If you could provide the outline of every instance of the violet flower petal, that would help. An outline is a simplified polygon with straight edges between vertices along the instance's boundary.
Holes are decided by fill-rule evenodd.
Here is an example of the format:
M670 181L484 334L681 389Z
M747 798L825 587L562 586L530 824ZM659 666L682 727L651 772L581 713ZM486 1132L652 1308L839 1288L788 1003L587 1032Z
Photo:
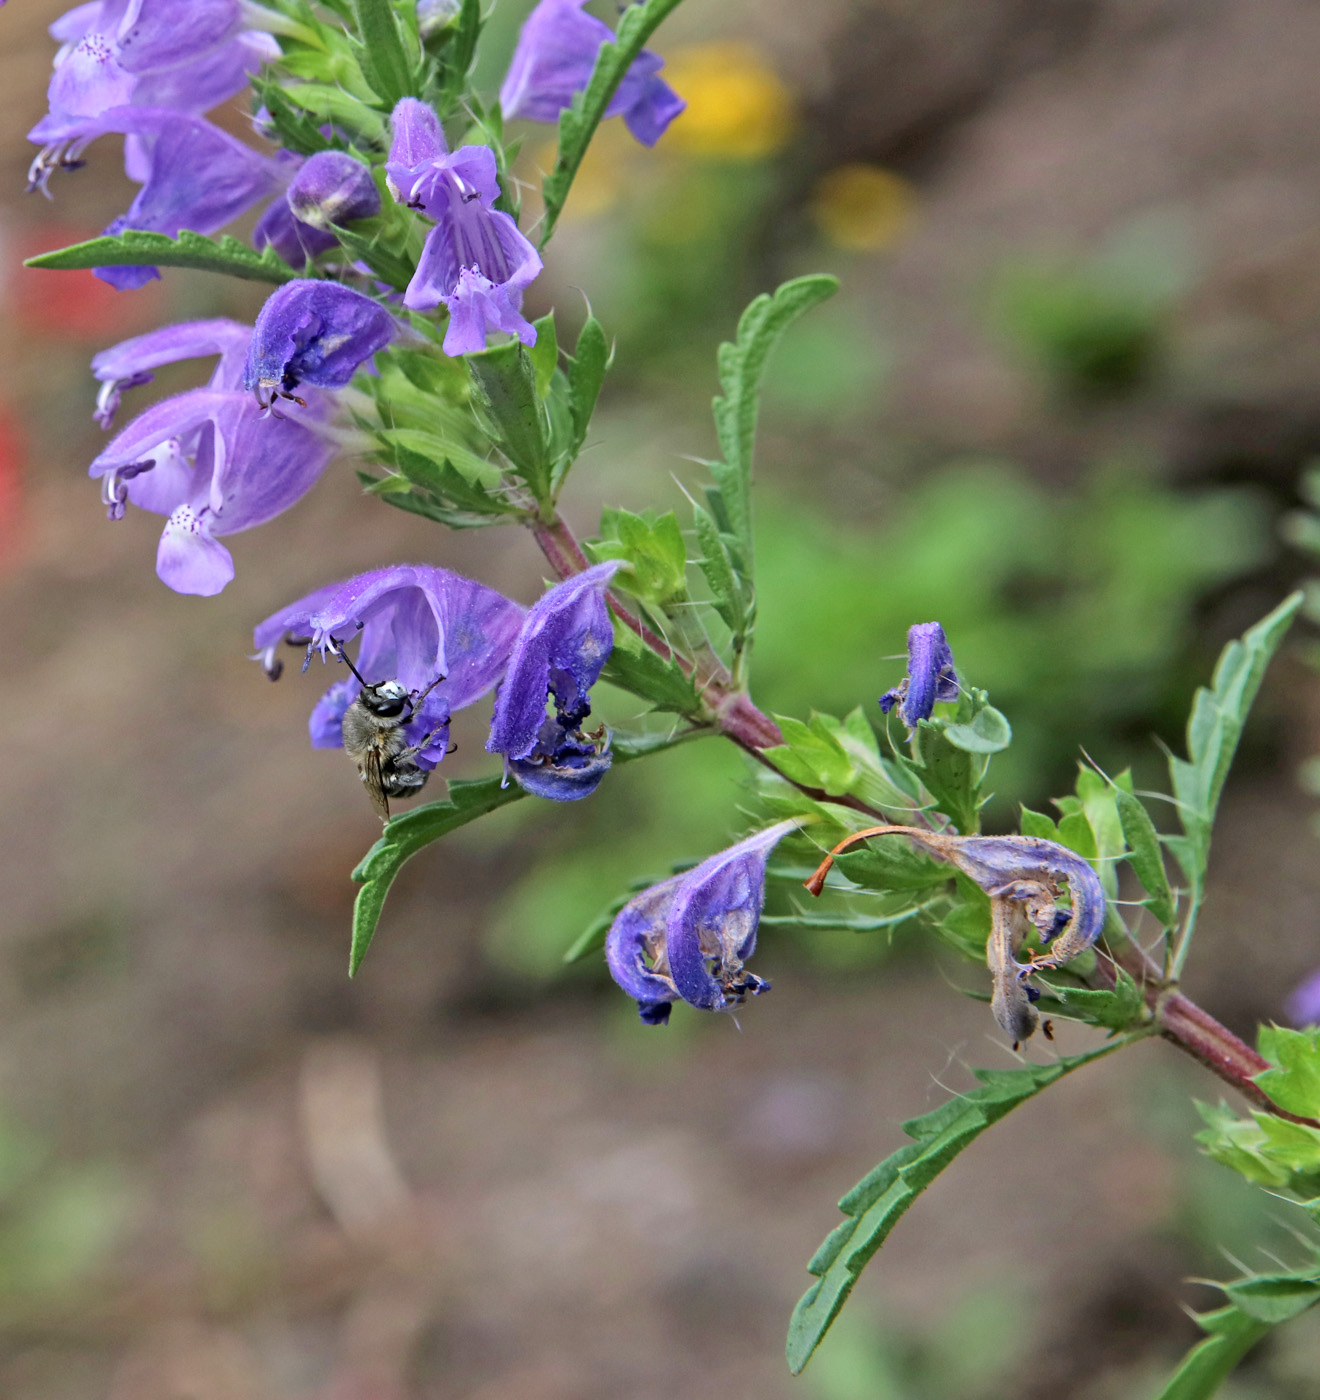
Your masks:
M629 901L614 919L605 941L606 960L612 978L629 995L637 1000L641 1019L648 1024L666 1024L669 1018L671 1003L681 999L672 979L667 972L667 959L664 955L668 909L681 876L675 876L646 889Z
M914 729L921 720L930 718L935 703L955 701L960 693L952 653L941 625L937 622L913 625L908 632L908 673L903 681L880 698L880 707L886 715L897 704L901 704L900 714L907 729Z
M756 994L767 989L762 980L743 973L743 963L754 951L759 920L763 905L766 862L775 844L801 823L791 818L755 834L703 862L680 878L666 915L666 948L670 973L681 997L700 1009L723 1010L739 1003L747 993Z
M556 123L560 112L587 86L602 44L615 38L608 25L581 10L584 0L541 0L524 24L499 98L504 116ZM686 105L657 75L664 61L651 50L643 50L628 70L605 112L606 118L622 114L633 136L651 146Z
M273 615L257 627L253 636L258 653L269 655L287 633L310 636L312 646L328 654L332 637L343 643L360 634L357 668L371 681L398 679L408 690L421 690L440 673L444 676L407 732L410 742L419 742L426 732L489 691L501 678L524 615L519 605L477 582L437 567L399 565L367 573L315 592ZM358 683L349 676L338 679L316 704L309 726L314 747L340 747L342 714L357 694ZM444 755L444 735L417 757L422 766L433 766Z
M300 279L283 285L268 298L257 318L248 358L244 383L249 390L281 389L288 393L304 383L325 388L346 387L358 367L389 342L398 330L395 320L385 308L368 297L341 284L309 279Z
M94 356L91 365L94 376L102 383L95 418L103 428L108 428L120 403L123 389L151 382L154 369L189 358L218 355L219 361L208 386L214 389L238 389L241 385L243 364L251 337L251 329L227 317L208 320L177 323L125 340Z
M498 694L486 750L513 759L525 758L535 750L546 716L546 705L553 688L557 705L575 712L585 701L613 647L613 628L605 598L611 579L622 565L620 561L606 561L550 588L528 613L512 651L505 679Z

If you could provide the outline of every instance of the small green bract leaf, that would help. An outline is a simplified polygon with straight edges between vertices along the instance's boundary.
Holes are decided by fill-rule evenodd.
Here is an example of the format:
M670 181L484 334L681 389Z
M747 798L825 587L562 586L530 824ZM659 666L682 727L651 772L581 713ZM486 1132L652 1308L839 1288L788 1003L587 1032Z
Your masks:
M1130 850L1130 862L1147 895L1146 906L1166 928L1172 927L1176 917L1176 904L1166 870L1156 828L1145 807L1138 798L1120 787L1115 789L1114 795L1125 841Z
M1286 1111L1302 1117L1320 1118L1320 1029L1301 1031L1275 1026L1262 1026L1259 1032L1258 1047L1260 1053L1273 1067L1255 1076L1255 1082L1271 1100Z
M969 724L951 723L946 726L944 733L949 742L967 752L979 754L992 754L1006 749L1011 744L1012 734L1010 725L1001 712L991 706L986 706L977 713Z

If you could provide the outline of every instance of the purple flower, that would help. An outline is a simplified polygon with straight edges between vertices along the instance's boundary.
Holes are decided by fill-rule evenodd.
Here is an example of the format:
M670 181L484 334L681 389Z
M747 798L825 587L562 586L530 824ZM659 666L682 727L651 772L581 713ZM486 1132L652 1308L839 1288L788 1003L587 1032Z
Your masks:
M439 675L446 677L429 692L405 733L411 745L435 729L439 731L431 745L416 756L419 766L431 770L446 753L450 714L480 698L500 680L523 618L523 609L490 588L437 567L400 565L377 570L322 588L268 618L255 629L254 641L268 674L276 678L283 667L276 660L277 649L290 633L323 654L361 632L357 669L372 684L395 679L407 690L422 691ZM342 747L342 716L359 691L358 682L349 675L335 682L315 706L309 724L312 745L319 748Z
M591 712L589 694L613 648L613 628L606 601L607 586L622 561L607 561L549 589L528 613L512 652L507 675L498 693L486 750L506 756L506 769L527 791L557 801L577 800L592 793L610 766L610 755L582 733L582 724ZM547 702L553 699L554 715L547 719Z
M299 420L263 414L248 393L208 388L185 392L152 405L116 436L91 465L90 476L100 479L110 519L122 518L127 503L168 517L157 553L157 576L177 592L210 596L220 592L234 576L233 559L218 537L264 524L296 502L317 480L335 450L319 422L325 405L313 402Z
M1285 1004L1286 1013L1293 1024L1299 1027L1320 1026L1320 970L1311 974L1292 991Z
M303 384L332 389L345 387L361 364L391 341L398 327L388 310L370 298L341 284L311 279L299 279L283 285L268 298L257 319L251 341L244 376L244 387L266 397L264 408L274 396L292 397L294 389Z
M541 0L524 24L510 67L499 96L503 115L553 123L589 81L601 46L615 37L607 25L582 11L583 0ZM658 75L664 61L652 51L644 49L628 70L605 111L606 118L622 114L630 133L641 143L652 147L686 104Z
M108 429L118 408L124 390L152 382L155 368L189 358L218 355L219 360L207 387L217 390L239 390L242 386L244 364L252 334L251 328L224 317L211 320L179 323L134 337L97 354L92 361L93 375L102 382L94 417L101 427Z
M541 272L540 257L508 214L492 208L500 193L493 152L487 146L467 145L450 154L435 112L417 99L403 98L392 112L393 140L386 169L391 190L399 201L421 210L436 223L427 236L418 265L403 298L408 308L425 311L444 303L451 317L442 347L451 357L483 350L489 328L517 336L526 346L535 344L536 331L520 312L522 290Z
M902 682L880 698L879 703L883 712L888 714L895 704L901 703L901 716L908 729L914 729L919 721L930 717L935 703L953 701L958 698L959 688L951 651L941 625L937 622L913 625L908 634L908 673Z
M286 175L279 161L263 157L203 119L165 108L120 106L89 123L89 137L118 131L139 137L144 185L126 212L108 225L104 233L114 236L132 228L176 236L184 227L206 235L223 227L260 200L282 186ZM121 290L140 286L160 275L153 266L114 266L94 269L97 275Z
M339 245L330 227L374 216L380 212L380 197L368 167L346 152L324 151L310 156L296 172L285 194L276 198L262 215L253 232L254 247L261 248L270 245L291 266L300 270L308 260Z
M70 10L50 30L61 43L49 89L49 112L28 135L44 147L29 173L32 186L44 188L51 168L76 165L86 143L102 133L95 123L109 110L127 105L173 109L197 116L240 92L259 64L279 56L279 47L267 33L241 32L238 0L97 0ZM132 179L145 180L143 156L136 138L130 134L125 146L126 167Z
M744 962L753 954L764 897L765 869L770 850L800 822L792 818L772 826L707 859L692 870L651 887L630 901L616 918L606 938L606 958L612 977L625 992L637 999L642 1020L648 1024L666 1024L672 1003L681 999L702 1010L726 1010L770 988L768 982L744 971Z

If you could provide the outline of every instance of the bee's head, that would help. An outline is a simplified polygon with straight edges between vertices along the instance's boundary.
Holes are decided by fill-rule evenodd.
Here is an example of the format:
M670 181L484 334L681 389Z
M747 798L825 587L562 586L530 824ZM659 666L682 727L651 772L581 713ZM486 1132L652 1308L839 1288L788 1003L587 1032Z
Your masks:
M395 718L400 717L409 701L409 692L396 680L390 680L366 686L360 691L360 698L364 706L373 714L381 718Z

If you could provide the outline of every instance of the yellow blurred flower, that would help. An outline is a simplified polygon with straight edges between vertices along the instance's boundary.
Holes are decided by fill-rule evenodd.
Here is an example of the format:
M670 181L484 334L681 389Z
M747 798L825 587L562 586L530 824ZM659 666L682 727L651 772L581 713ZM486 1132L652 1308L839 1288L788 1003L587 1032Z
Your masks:
M672 123L661 144L662 150L708 157L741 160L760 160L781 150L791 136L796 120L794 97L755 47L742 41L709 42L680 49L667 56L663 76L687 103L687 109Z
M881 251L893 245L905 230L915 209L916 195L912 185L897 173L879 166L863 163L850 163L838 167L821 177L812 193L809 208L812 219L830 241L845 250L863 252Z

